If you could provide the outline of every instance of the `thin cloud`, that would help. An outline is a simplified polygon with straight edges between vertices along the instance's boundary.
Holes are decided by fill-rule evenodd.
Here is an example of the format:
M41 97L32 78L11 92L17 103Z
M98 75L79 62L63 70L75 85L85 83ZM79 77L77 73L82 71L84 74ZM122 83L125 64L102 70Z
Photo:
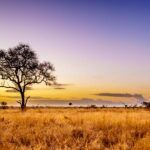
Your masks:
M9 92L12 93L10 92L17 93L18 93L18 91L11 89L10 90L6 90L4 91ZM32 90L34 89L30 87L26 87L26 89L27 91Z
M130 98L134 98L138 99L138 100L143 102L145 99L143 95L141 94L137 94L123 93L97 93L93 95L102 96L113 97L117 97Z
M57 87L53 89L57 90L65 90L67 88L61 87Z
M56 83L56 86L67 86L71 84L67 84L63 83L65 84L61 83Z
M30 99L32 100L36 100L45 99L46 100L50 98L39 96L31 96ZM21 97L19 96L1 96L4 97L5 99L9 98L14 99L21 99Z
M12 93L10 92L14 93L18 93L18 91L14 90L5 90L5 92L9 92Z
M66 88L64 87L69 86L72 84L59 83L56 83L54 87L55 90L65 90Z

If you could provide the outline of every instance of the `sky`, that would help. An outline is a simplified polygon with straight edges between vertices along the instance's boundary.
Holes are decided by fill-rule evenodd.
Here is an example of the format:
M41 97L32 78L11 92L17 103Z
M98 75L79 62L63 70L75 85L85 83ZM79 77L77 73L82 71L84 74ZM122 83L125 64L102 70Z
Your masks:
M99 94L102 93L119 93L140 94L147 99L150 99L150 8L150 1L142 0L25 0L0 0L0 49L7 49L15 46L19 43L29 44L33 50L37 53L40 61L49 61L54 65L56 70L55 73L58 82L64 84L64 89L58 90L43 85L37 85L33 87L33 90L27 91L26 95L30 95L34 99L59 100L92 99L119 101L127 101L133 97L114 96ZM10 99L16 99L17 93L7 92L3 89L0 89L0 96L1 100Z

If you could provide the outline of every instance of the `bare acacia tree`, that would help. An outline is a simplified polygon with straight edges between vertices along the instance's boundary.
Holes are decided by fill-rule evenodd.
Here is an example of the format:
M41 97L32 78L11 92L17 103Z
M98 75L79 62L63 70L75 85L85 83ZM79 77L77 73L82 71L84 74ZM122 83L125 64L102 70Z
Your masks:
M25 91L29 88L34 84L39 84L43 82L47 85L51 85L55 84L55 77L53 74L54 68L51 63L47 62L41 63L39 62L37 57L34 51L27 45L23 44L19 44L19 45L13 48L8 49L7 51L5 50L0 50L0 77L3 81L0 86L5 88L12 89L20 93L21 97L21 100L17 101L20 105L23 110L26 106L29 97L25 97Z

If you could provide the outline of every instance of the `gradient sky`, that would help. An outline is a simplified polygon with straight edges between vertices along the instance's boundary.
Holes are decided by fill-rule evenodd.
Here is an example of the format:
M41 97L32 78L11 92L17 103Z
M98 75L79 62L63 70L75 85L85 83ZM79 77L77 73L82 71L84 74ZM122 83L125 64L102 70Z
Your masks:
M28 92L27 95L31 95L40 99L80 99L84 98L103 99L109 99L106 97L100 97L93 94L104 92L110 93L137 93L141 94L148 99L150 99L150 0L76 0L0 0L0 48L5 49L16 46L19 42L29 44L36 51L41 61L45 60L53 63L56 69L55 73L60 83L68 84L64 90L56 90L43 86L45 85L36 86L33 90ZM13 95L15 98L15 93L7 93L2 88L0 96L2 100L8 98L8 99Z

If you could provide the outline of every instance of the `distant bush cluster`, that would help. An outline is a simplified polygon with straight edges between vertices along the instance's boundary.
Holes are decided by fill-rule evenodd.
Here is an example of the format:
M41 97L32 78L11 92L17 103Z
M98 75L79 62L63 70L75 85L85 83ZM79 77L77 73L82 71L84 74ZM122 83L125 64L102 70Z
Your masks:
M148 108L150 108L150 102L143 102L143 105Z

